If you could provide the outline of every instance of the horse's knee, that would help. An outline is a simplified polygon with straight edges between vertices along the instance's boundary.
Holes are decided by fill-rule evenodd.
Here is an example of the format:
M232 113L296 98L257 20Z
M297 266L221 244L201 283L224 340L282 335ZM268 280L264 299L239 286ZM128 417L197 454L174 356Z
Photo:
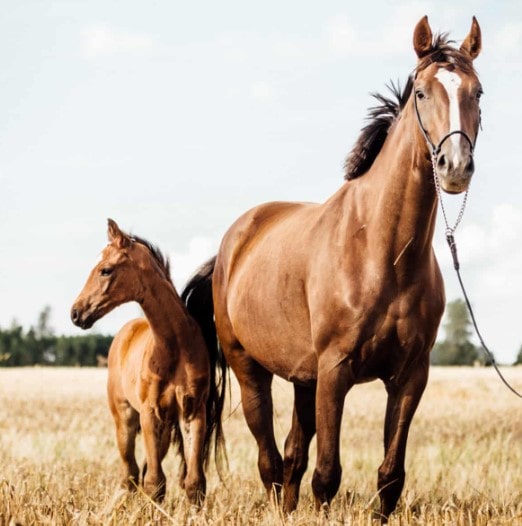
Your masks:
M324 504L329 504L339 489L342 470L340 464L336 464L326 469L317 467L314 471L312 479L312 488L314 495L316 504L316 508L320 508Z

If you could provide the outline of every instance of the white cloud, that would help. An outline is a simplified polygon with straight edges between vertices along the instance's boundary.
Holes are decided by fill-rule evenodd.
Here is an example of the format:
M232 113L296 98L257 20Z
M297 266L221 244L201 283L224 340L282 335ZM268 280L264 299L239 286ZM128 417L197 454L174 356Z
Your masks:
M495 47L498 52L509 52L514 51L518 52L522 42L522 22L518 21L509 21L500 29L495 38Z
M351 17L347 14L341 14L332 18L327 22L325 31L326 47L329 54L334 57L361 56L385 56L411 53L411 44L413 29L422 16L430 11L430 4L426 2L409 2L394 6L393 10L386 25L386 31L377 35L372 31L363 33L357 30L356 17Z
M276 97L276 92L275 88L271 82L265 81L257 81L252 84L250 90L251 97L257 100L272 100Z
M429 16L429 23L434 33L439 32L439 28L451 32L451 38L457 40L468 32L469 26L460 27L453 27L454 22L463 9L453 6L439 6L430 1L410 1L393 5L385 24L385 30L375 34L378 23L364 31L360 29L357 16L353 16L348 12L339 14L326 21L324 33L325 46L327 53L335 58L343 58L351 56L375 56L379 57L395 55L408 55L413 57L412 40L414 28L418 21L426 14L437 13Z
M197 236L190 240L187 250L182 252L171 252L170 256L171 266L171 271L178 293L188 280L204 262L217 253L219 242L218 238L213 238Z
M150 51L154 46L154 41L150 36L134 34L118 29L112 28L102 24L98 24L87 27L84 31L84 53L87 58L95 58L101 56L107 56L121 54L143 54Z
M351 23L347 15L338 15L329 20L326 27L327 50L334 56L345 56L359 50L359 38L355 29Z

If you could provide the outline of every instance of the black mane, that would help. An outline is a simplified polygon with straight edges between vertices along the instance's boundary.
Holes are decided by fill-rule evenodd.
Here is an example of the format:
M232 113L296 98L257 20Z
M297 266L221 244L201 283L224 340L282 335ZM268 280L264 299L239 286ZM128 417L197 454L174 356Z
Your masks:
M151 243L147 240L136 235L129 235L130 239L143 245L149 250L151 254L158 264L164 273L166 278L172 283L170 272L170 263L168 257L162 254L159 248Z
M391 126L397 118L409 98L413 85L413 76L410 76L402 93L399 84L396 85L392 82L387 86L394 98L389 98L377 93L371 94L380 104L372 107L368 110L368 115L367 119L370 121L363 129L352 150L348 156L345 163L345 179L350 180L359 177L368 171L381 149Z
M473 72L472 60L467 54L451 46L453 41L447 39L447 34L439 34L434 37L432 45L432 51L420 60L414 73L409 77L403 90L392 82L387 87L392 92L393 98L389 98L379 94L371 94L380 103L369 109L367 118L370 122L362 129L360 135L345 162L345 180L351 180L357 178L367 172L380 152L391 126L396 120L410 97L416 73L425 69L432 63L439 63L450 70L456 68L466 73Z

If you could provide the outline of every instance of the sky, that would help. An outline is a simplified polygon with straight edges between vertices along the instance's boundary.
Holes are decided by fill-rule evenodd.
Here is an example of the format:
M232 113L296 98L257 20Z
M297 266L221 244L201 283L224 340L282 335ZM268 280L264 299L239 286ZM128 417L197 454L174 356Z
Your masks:
M123 229L149 239L170 256L174 282L179 289L198 266L216 252L223 233L241 213L261 202L276 200L323 202L343 184L343 165L374 102L369 93L385 92L390 79L403 85L417 62L411 40L416 21L427 14L433 31L447 32L459 44L467 34L474 14L482 27L483 51L475 62L484 90L482 101L483 127L476 146L475 171L463 220L456 233L462 274L484 338L501 363L512 363L522 344L522 176L520 167L522 108L522 5L521 1L422 1L326 2L266 0L262 2L227 1L215 2L76 0L4 0L0 22L0 328L8 328L14 321L29 329L45 306L51 306L51 323L57 334L82 334L69 320L70 308L107 240L107 218L114 218ZM446 245L440 212L434 244L444 276L448 302L462 297ZM141 311L135 303L115 309L91 330L110 335ZM445 198L450 218L458 211L460 197Z

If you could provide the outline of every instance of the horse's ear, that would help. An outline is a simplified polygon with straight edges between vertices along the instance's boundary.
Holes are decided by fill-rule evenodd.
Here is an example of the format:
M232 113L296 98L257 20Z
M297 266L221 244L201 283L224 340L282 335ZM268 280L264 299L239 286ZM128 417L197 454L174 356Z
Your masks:
M477 20L475 16L473 16L471 29L469 33L463 42L460 48L461 51L467 53L471 58L473 60L478 56L481 50L482 45L481 30Z
M419 59L423 57L432 51L432 43L433 37L432 32L430 26L428 22L428 17L424 16L417 24L414 31L413 41L414 49Z
M130 239L125 233L121 231L119 227L115 221L109 218L108 221L108 238L109 242L114 244L122 248L127 247L130 243Z

